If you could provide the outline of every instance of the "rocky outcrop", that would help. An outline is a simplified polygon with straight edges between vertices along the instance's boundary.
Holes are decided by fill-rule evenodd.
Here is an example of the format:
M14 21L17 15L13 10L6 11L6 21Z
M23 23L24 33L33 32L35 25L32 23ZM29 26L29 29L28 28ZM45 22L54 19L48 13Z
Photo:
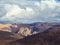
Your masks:
M24 36L26 36L31 35L31 31L32 31L30 28L26 27L21 27L18 32L18 34L20 34Z

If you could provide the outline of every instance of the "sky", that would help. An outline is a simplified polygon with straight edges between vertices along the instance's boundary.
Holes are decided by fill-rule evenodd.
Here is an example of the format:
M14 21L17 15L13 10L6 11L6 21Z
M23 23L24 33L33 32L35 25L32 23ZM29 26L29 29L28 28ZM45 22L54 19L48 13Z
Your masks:
M40 22L60 22L60 0L0 0L0 23L27 23Z

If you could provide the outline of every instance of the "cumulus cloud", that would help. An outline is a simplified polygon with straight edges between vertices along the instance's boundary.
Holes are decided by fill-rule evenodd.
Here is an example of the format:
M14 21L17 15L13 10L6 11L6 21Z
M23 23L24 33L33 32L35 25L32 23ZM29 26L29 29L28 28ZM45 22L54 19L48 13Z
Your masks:
M39 8L40 6L40 12L42 13L39 13L39 17L40 16L44 18L45 16L45 18L54 17L60 14L56 13L59 12L60 12L59 10L60 6L59 5L60 3L58 3L54 0L42 0L40 3L40 4ZM38 6L39 4L38 2L37 4ZM58 10L59 11L57 11L57 10Z
M60 10L60 3L55 0L44 0L38 1L40 0L36 1L38 0L33 1L35 0L31 1L33 0L21 0L23 1L19 0L11 0L13 1L9 0L10 1L6 0L7 1L4 0L2 1L0 1L1 3L0 7L3 7L3 10L1 12L3 13L0 13L0 15L2 15L1 19L0 20L7 20L13 22L11 21L18 22L25 22L23 21L28 22L32 22L41 21L45 22L43 21L50 21L47 19L50 19L52 23L52 21L56 21L54 19L58 20L59 21L56 17L55 19L54 17L59 16ZM3 12L4 9L5 12ZM53 19L51 19L52 17Z
M4 7L7 12L2 18L3 19L8 19L14 21L12 20L17 20L21 18L32 18L34 14L34 10L32 8L28 7L26 7L26 9L21 8L17 5L12 4L14 5L9 4L5 4L5 6Z

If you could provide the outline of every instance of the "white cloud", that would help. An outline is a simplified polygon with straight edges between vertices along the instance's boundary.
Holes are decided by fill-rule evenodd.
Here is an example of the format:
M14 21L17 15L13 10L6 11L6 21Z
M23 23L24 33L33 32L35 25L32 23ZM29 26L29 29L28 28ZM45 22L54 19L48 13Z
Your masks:
M7 2L5 1L4 3L6 2L6 4L1 5L4 7L5 10L6 10L6 12L5 15L3 17L1 17L1 19L7 19L11 21L14 21L14 20L17 21L18 20L18 23L21 17L22 19L26 19L26 22L28 22L29 19L35 19L38 18L42 20L41 18L44 18L47 19L52 17L52 18L58 16L59 14L58 13L60 13L60 3L56 2L55 0L42 0L39 2L39 1L31 1L29 0L29 1L27 0L24 1L22 0L23 1L19 0L17 1L17 0L14 0L9 2L7 1ZM32 22L32 20L30 20ZM53 20L55 20L53 19ZM8 2L8 3L7 3ZM24 20L25 21L25 20ZM33 20L34 21L34 20ZM37 21L37 20L36 21ZM48 21L48 20L47 21Z
M26 9L21 8L17 5L6 4L5 6L5 10L8 12L1 18L4 19L15 20L21 18L32 18L34 14L34 10L32 8L28 7L26 7Z
M40 2L35 2L34 4L39 7L40 7Z
M59 15L55 13L56 11L59 12L59 10L57 11L58 7L60 7L59 5L59 3L57 3L55 0L41 0L41 2L35 2L34 5L38 8L35 8L35 10L37 13L36 15L40 16L39 16L44 18L54 17L54 16ZM38 9L36 10L36 9ZM38 10L38 11L37 11ZM55 14L55 15L54 14Z

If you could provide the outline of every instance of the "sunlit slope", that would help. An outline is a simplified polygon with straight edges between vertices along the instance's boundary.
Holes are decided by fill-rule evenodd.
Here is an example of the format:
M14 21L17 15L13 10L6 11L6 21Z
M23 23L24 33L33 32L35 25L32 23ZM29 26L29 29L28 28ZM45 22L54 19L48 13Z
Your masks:
M17 25L7 24L0 24L0 30L3 31L12 32L11 27L16 27L17 29Z

